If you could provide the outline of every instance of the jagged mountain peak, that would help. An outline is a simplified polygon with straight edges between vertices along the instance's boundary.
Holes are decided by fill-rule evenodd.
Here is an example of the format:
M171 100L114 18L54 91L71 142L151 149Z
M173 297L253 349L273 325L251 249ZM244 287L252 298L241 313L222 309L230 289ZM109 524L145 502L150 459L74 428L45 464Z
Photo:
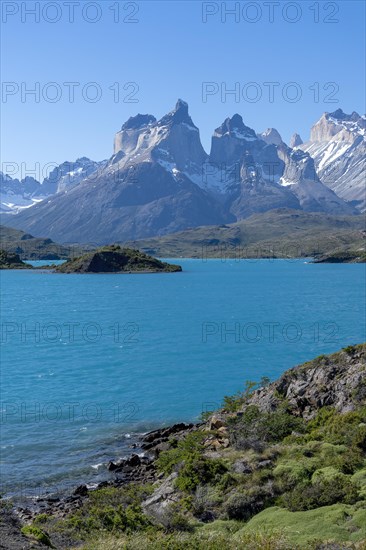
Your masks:
M296 133L294 133L291 138L289 144L291 148L293 148L298 147L298 146L303 144L303 141L300 135Z
M254 130L244 124L242 116L236 113L231 117L226 118L223 123L219 127L215 129L214 136L219 137L226 135L236 138L241 139L253 140L258 139Z
M263 132L257 136L268 144L279 145L283 143L281 136L278 131L274 128L268 128Z
M143 128L156 122L156 118L152 115L148 114L137 114L137 115L130 117L122 126L121 130L138 129Z
M182 100L183 99L178 99L174 109L164 116L158 121L158 125L163 126L169 126L177 124L181 124L184 123L194 128L197 128L193 122L189 114L189 110L188 103Z
M354 110L351 114L347 114L340 108L335 111L331 113L324 113L325 118L330 119L334 119L344 121L357 121L362 117L355 111Z
M210 155L206 154L202 146L198 128L193 124L186 101L178 100L174 108L158 121L151 115L138 114L128 119L116 135L114 154L109 161L99 164L82 157L71 166L66 163L60 166L50 184L57 188L54 196L15 216L15 223L21 227L40 234L52 227L51 237L60 240L92 239L98 242L110 241L111 235L119 239L132 239L168 233L199 225L222 223L241 219L254 213L282 207L339 214L353 214L354 210L323 184L316 171L321 164L314 165L312 150L304 153L304 145L294 148L288 147L273 127L258 135L244 123L242 116L237 113L227 119L214 131ZM320 137L330 135L329 140L316 146L333 148L335 140L338 147L336 161L347 151L347 161L357 153L356 159L361 171L361 124L366 121L355 113L348 115L339 110L323 115L316 127ZM8 192L3 202L5 211L15 202ZM89 164L93 172L93 180L89 174ZM45 181L40 187L45 191ZM19 191L24 192L18 181Z
M344 113L342 109L338 109L331 113L326 112L321 117L313 126L311 130L310 141L315 142L329 141L346 142L352 143L361 136L365 138L366 119L354 111L350 114Z

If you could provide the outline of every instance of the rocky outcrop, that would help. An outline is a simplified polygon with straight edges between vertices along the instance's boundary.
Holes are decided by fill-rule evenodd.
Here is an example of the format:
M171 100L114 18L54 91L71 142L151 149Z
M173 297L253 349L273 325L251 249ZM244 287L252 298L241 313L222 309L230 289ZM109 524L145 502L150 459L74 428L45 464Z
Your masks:
M308 419L313 418L321 407L327 406L334 407L338 412L343 413L354 410L362 405L366 405L366 343L355 346L350 346L337 353L327 356L321 356L309 362L287 371L275 382L254 392L247 404L256 405L263 411L274 411L285 399L293 414Z
M178 475L175 471L164 480L158 485L153 494L153 495L143 502L142 507L145 514L158 524L165 526L169 525L171 515L175 505L178 503L181 497L180 493L176 490L174 482Z
M241 408L217 410L206 422L199 425L180 423L144 434L134 446L134 453L117 463L109 463L108 469L115 479L99 483L97 489L123 486L127 483L140 484L148 483L154 492L145 493L140 508L152 523L164 527L170 531L178 510L187 494L178 482L185 460L199 460L195 467L207 464L219 466L230 475L215 478L214 487L215 491L212 496L212 480L203 479L189 496L194 504L192 511L194 521L211 522L219 517L224 520L229 519L248 520L272 503L274 498L286 497L294 490L308 490L316 479L313 474L331 470L336 472L336 478L346 479L343 473L328 467L328 455L322 455L322 446L330 443L318 441L313 445L306 438L298 444L293 441L289 446L284 438L288 435L299 435L296 428L303 426L303 421L292 416L301 417L306 421L312 419L322 407L332 407L341 414L356 410L358 415L366 403L366 343L345 348L339 352L328 356L322 356L287 371L275 382L246 395ZM63 499L57 498L39 499L34 510L18 508L18 517L28 524L40 512L54 518L65 518L79 510L85 512L84 504L91 503L90 492L86 485L79 485L71 495ZM192 447L192 456L179 457L172 470L165 474L158 471L155 461L161 451L177 449L177 443L193 433L200 430L199 438L202 443ZM284 419L280 417L277 431L272 433L273 426L267 422L266 415L249 415L245 420L245 414L257 408L263 412L281 411L286 404L286 431L281 434ZM10 541L12 534L17 544L22 540L19 533L20 523L12 514L7 514L1 531ZM299 462L303 468L305 480L309 473L309 480L304 488L302 477L298 483L295 474L288 493L287 483L274 483L274 479L286 480L287 473ZM242 430L244 425L246 431L245 440L255 452L249 452L233 438L233 433ZM344 466L353 468L362 479L362 464L345 461ZM71 546L63 544L57 545L57 529L52 539L58 549ZM275 437L274 441L266 437L263 426ZM256 442L262 437L264 445L259 448ZM341 502L347 496L341 495L334 497ZM255 424L261 417L265 419L265 424ZM360 504L364 505L364 497L359 492ZM366 448L356 441L356 453L358 445L362 451ZM364 434L364 424L360 424L360 435ZM325 506L316 501L311 507ZM14 545L14 549L29 548L25 546ZM288 452L293 453L293 459L288 460ZM359 490L357 479L353 484ZM307 460L310 456L313 460L311 464Z

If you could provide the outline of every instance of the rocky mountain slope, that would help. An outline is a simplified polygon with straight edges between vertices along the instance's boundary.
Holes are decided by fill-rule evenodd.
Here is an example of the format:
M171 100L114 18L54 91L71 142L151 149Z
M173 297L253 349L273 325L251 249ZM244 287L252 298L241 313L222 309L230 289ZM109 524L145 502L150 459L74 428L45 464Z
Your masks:
M305 143L296 145L302 150L310 154L314 160L317 173L321 181L331 189L340 197L356 206L362 211L366 211L366 118L355 112L349 115L339 109L332 113L325 113L316 124L312 127L310 140Z
M115 137L113 156L91 174L76 169L71 172L77 177L64 184L63 175L57 186L57 194L5 222L10 225L30 231L35 235L46 234L61 242L86 242L103 243L167 234L191 227L233 222L247 217L256 212L262 212L281 207L343 215L356 213L356 209L340 198L319 179L312 159L308 153L286 147L276 129L271 128L260 134L245 125L239 113L227 119L215 130L209 156L202 148L198 129L188 113L188 105L179 99L174 109L157 121L153 115L139 115L129 118ZM91 163L94 170L97 163Z

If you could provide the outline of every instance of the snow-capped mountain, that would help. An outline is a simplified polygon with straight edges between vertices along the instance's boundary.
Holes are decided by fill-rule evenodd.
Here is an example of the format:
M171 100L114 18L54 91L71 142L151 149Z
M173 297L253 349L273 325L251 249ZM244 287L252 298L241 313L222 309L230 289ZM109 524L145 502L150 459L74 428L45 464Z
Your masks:
M271 128L260 134L245 125L239 113L225 120L214 132L209 156L203 149L198 129L189 115L187 103L179 99L174 109L159 120L152 115L139 114L129 118L115 136L113 154L109 161L94 163L88 159L80 159L72 166L61 165L56 183L44 182L54 194L41 203L12 217L11 225L28 231L37 236L46 234L58 242L86 242L101 243L134 239L166 234L196 226L229 223L255 213L283 207L336 214L355 214L355 209L340 198L318 179L313 160L308 153L287 147L276 129Z
M0 173L0 213L17 213L24 209L28 208L32 206L43 199L40 182L31 177L27 177L21 180L13 178L1 172Z
M16 214L25 209L29 208L46 199L60 192L70 189L78 184L84 179L92 175L106 163L106 161L96 162L84 157L82 157L73 162L66 161L53 169L48 176L41 183L30 176L21 180L13 178L0 172L0 196L1 200L0 209L1 213L7 213Z
M354 209L337 196L327 187L322 184L315 171L313 159L307 153L295 151L284 144L280 135L276 129L270 128L261 134L256 135L255 131L245 125L240 115L236 114L230 119L226 119L220 128L216 129L213 137L210 158L210 162L219 165L226 164L228 173L234 175L225 189L230 210L239 219L255 212L260 212L279 207L297 208L309 211L322 211L333 214L354 214ZM235 170L236 165L240 170Z
M199 130L193 122L188 112L188 104L179 99L174 109L158 121L151 115L139 115L132 117L123 125L121 130L116 134L114 142L114 157L113 162L118 170L123 169L128 166L134 166L143 162L157 163L174 176L174 178L185 177L203 189L207 189L208 185L203 176L203 166L209 159L203 148L200 139Z
M331 189L340 197L354 205L361 211L366 211L366 183L365 179L366 167L366 118L354 112L350 115L346 114L340 108L332 113L325 113L312 128L309 142L297 145L302 150L309 153L315 161L315 166L320 180Z
M99 243L138 238L172 232L191 227L221 223L236 220L205 187L202 176L202 166L208 158L201 145L198 130L189 116L187 104L179 99L174 110L157 121L150 115L138 115L129 119L115 137L114 154L106 165L71 189L58 193L43 203L35 206L31 213L23 213L10 221L13 227L27 227L35 235L44 234L63 242L79 241Z
M96 162L86 157L82 157L73 162L66 161L53 169L48 176L48 177L43 180L41 189L46 196L51 195L70 189L78 184L84 179L92 175L106 163L106 161Z

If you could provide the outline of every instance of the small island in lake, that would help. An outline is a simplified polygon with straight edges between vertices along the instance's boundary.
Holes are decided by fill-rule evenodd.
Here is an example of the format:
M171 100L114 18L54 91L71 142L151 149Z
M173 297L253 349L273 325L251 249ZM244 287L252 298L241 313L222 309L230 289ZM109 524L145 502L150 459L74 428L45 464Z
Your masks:
M18 254L13 253L0 249L0 269L32 269L32 266L27 264L21 260Z
M350 250L341 250L325 254L321 254L315 257L313 263L366 263L366 254L365 250L352 251Z
M118 245L111 245L102 247L76 258L56 267L55 272L60 273L153 273L164 272L166 273L183 271L181 266L163 262L138 250L129 248L122 248Z

